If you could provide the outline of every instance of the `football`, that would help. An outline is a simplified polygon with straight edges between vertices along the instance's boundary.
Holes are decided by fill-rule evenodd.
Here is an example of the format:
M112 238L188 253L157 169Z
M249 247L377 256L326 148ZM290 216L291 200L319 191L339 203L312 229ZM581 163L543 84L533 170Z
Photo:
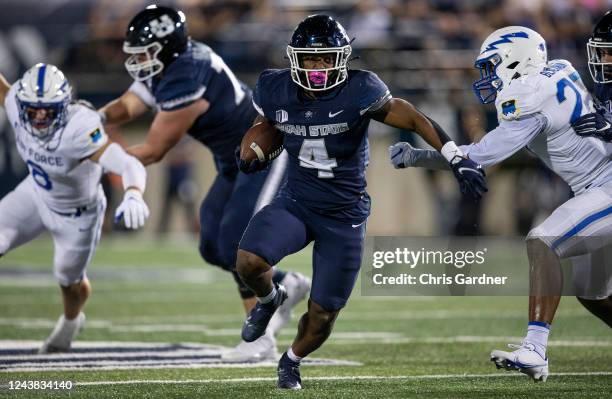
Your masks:
M262 162L270 161L277 157L283 151L283 134L270 124L266 122L260 122L250 128L243 137L240 150L240 159L248 163L256 159Z

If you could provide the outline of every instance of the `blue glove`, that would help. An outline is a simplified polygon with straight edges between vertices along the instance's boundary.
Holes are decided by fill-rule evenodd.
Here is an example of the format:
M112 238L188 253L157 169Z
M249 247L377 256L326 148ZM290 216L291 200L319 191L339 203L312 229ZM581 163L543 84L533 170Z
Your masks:
M581 136L594 136L608 142L612 141L612 124L606 120L602 114L596 112L582 116L572 123L572 126L577 134Z
M450 166L454 174L460 185L461 192L464 194L469 194L477 200L481 198L484 193L488 191L487 185L485 179L485 174L482 166L467 158L457 155L450 161Z
M237 164L240 171L246 174L248 174L263 170L269 166L269 162L261 162L257 158L253 160L249 163L244 160L240 158L240 147L236 147L235 154Z

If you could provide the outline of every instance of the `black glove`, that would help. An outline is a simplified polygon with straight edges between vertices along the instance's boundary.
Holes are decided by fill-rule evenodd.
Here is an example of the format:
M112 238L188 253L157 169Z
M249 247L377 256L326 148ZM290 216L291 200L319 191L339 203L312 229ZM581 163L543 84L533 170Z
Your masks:
M577 134L581 136L594 136L608 142L612 141L612 124L606 120L602 114L596 112L582 116L572 123L572 126Z
M461 192L464 194L469 194L477 200L481 198L484 193L488 191L487 185L485 179L485 174L482 166L469 159L457 155L450 161L450 166L454 174L460 185Z
M240 158L240 147L238 146L235 151L236 160L239 170L246 174L253 173L264 169L269 166L269 162L261 162L257 158L253 160L249 163L244 160Z

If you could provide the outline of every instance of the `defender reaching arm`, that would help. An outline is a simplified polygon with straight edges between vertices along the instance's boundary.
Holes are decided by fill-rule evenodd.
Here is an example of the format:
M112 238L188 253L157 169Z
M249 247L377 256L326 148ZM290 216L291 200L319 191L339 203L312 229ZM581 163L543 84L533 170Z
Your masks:
M410 103L402 99L392 98L378 109L369 110L373 119L394 127L417 132L426 142L439 151L441 158L446 160L453 171L460 185L462 194L469 193L477 199L481 198L484 193L488 191L481 166L474 161L465 157L463 151L452 141L438 124L421 113ZM399 148L394 158L403 156L404 149Z

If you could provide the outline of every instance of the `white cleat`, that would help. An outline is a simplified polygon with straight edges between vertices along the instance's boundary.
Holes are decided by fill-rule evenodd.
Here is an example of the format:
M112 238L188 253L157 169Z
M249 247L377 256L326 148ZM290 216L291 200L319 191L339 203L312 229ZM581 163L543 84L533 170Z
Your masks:
M293 308L306 297L310 289L311 282L309 278L297 272L288 272L280 283L285 287L288 297L278 309L271 319L268 325L268 329L276 336L282 327L291 320Z
M241 363L258 362L268 360L272 360L276 361L278 357L278 353L276 347L276 341L271 331L268 329L264 335L252 342L247 342L243 341L230 351L226 352L221 355L221 360L226 362L237 363Z
M535 382L545 382L548 377L548 359L542 357L542 355L535 350L535 346L528 342L523 341L521 345L508 344L508 346L516 350L509 352L498 350L492 351L490 357L498 369L503 368L508 371L515 370L525 374L533 378Z
M85 316L82 311L75 319L71 320L65 319L64 315L61 315L52 332L37 353L42 354L64 352L70 352L71 344L74 339L83 328L85 323Z

